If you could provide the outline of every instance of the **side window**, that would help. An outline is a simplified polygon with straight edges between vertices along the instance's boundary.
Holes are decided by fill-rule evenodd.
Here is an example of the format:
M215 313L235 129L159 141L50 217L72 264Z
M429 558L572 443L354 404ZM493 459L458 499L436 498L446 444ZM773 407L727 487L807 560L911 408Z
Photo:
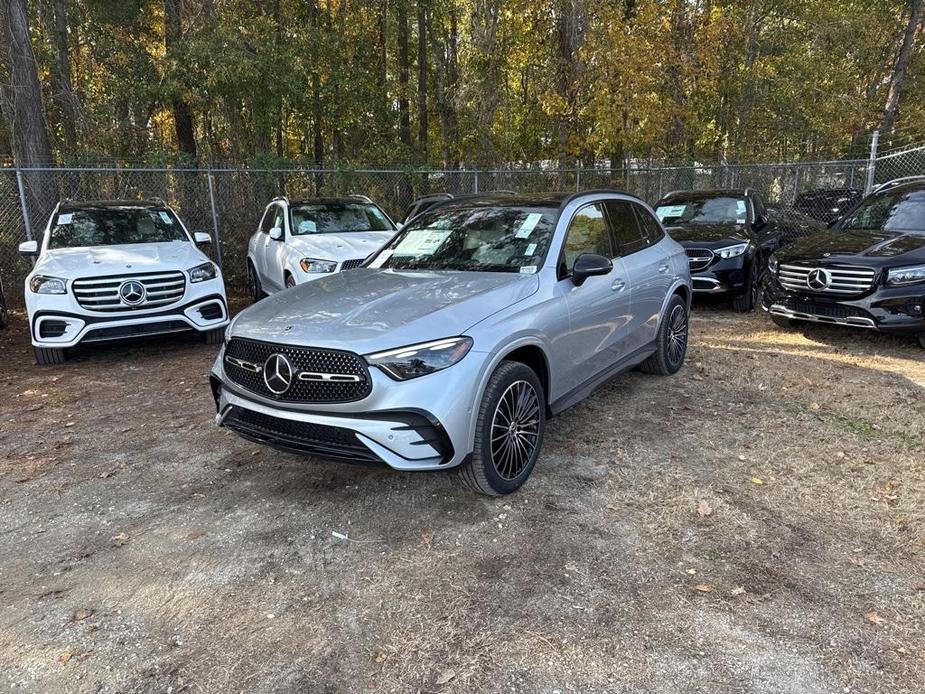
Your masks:
M614 257L610 242L607 224L602 207L598 204L592 204L582 208L576 213L571 222L564 242L560 259L559 276L563 277L569 274L577 257L584 253L594 253L610 258Z
M649 245L649 241L641 229L633 209L634 205L627 201L620 200L618 201L609 201L605 203L610 224L612 230L616 254L621 257L626 256L643 249Z
M639 224L650 246L659 242L664 237L664 232L656 219L644 208L641 205L633 204L633 208L636 213Z
M275 213L273 216L273 221L269 228L279 227L281 229L285 230L284 215L284 208L280 205L275 205Z
M260 231L263 233L269 233L269 230L274 226L273 222L277 210L279 209L277 205L271 205L266 209L260 225Z
M751 197L754 213L756 219L762 216L767 216L766 208L760 196L752 193Z

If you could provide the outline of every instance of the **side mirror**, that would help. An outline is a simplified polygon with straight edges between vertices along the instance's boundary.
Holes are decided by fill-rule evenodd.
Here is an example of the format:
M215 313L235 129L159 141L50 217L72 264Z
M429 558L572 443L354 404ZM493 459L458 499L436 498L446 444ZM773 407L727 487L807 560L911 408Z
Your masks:
M269 230L269 235L271 239L278 241L282 240L283 236L283 232L282 228L278 227L274 227Z
M38 255L38 242L35 240L31 240L20 243L18 248L21 255L29 257Z
M201 231L197 231L193 233L194 242L198 245L210 244L212 240L210 235L206 232Z
M753 229L760 229L764 227L769 221L767 215L758 215L752 225Z
M575 286L581 286L589 277L609 274L613 268L612 260L600 255L591 253L583 253L575 261L572 272L572 281Z

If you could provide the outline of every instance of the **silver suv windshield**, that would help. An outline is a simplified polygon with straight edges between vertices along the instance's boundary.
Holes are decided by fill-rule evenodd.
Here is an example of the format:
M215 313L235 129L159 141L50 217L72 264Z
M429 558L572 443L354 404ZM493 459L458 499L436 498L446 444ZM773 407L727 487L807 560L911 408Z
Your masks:
M533 273L542 265L552 238L558 213L558 209L535 207L499 206L495 207L450 208L438 209L419 216L393 239L370 264L370 266L406 270L447 270Z
M839 226L844 229L856 229L878 231L896 231L925 235L925 189L916 191L902 191L888 192L870 197L859 205Z
M392 231L394 227L382 211L375 205L359 203L333 203L293 204L290 209L291 219L291 229L294 236L329 233L380 231Z
M74 210L58 213L50 228L48 244L49 249L179 241L188 242L188 238L174 214L166 208L127 208L123 207L105 208L101 207Z
M721 196L717 197L675 201L658 205L655 209L655 213L661 222L667 226L687 224L731 224L740 225L745 224L747 211L746 199L738 197Z

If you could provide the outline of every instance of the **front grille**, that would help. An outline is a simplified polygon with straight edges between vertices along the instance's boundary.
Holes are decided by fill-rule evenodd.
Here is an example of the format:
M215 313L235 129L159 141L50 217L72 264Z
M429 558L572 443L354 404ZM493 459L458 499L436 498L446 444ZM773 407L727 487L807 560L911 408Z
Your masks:
M831 303L820 303L801 300L790 297L785 297L773 302L791 311L812 315L838 319L843 319L855 317L866 318L871 318L869 313L857 307Z
M708 249L688 248L686 251L689 261L689 267L692 272L696 272L706 269L710 264L714 257L714 253Z
M178 302L185 293L186 278L183 272L159 272L157 273L135 274L76 279L73 283L74 294L81 307L88 310L104 312L116 312L131 311L165 306ZM139 282L144 288L144 298L139 303L132 305L125 303L120 296L120 286L131 279Z
M342 271L356 268L361 266L365 260L365 258L361 258L357 259L352 259L343 261L340 266L340 270Z
M245 437L260 442L306 453L354 462L381 463L380 459L358 440L354 432L348 429L315 423L280 418L234 406L223 421L224 425Z
M876 273L875 269L851 266L808 266L787 264L780 265L778 276L781 286L790 291L806 292L810 291L825 294L837 294L848 295L864 293L872 287ZM817 270L826 272L830 279L828 287L814 287L809 282L810 274Z
M225 369L231 380L249 390L265 397L288 402L327 403L349 402L362 399L371 393L371 381L364 359L352 353L334 350L294 347L232 337L225 351ZM291 386L282 394L275 394L268 388L264 379L263 368L268 358L275 354L284 354L292 365L293 375ZM358 377L359 380L321 380L317 374L347 377ZM316 375L311 377L299 377L300 373ZM232 360L244 362L245 367Z

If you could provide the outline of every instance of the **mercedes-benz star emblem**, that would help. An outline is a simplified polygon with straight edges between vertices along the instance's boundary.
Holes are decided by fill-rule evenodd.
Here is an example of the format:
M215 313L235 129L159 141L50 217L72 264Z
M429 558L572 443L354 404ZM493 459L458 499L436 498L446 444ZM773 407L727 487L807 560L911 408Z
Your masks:
M273 393L280 396L290 388L293 378L293 369L291 364L285 355L276 353L268 357L263 368L263 378L268 389Z
M831 283L831 274L826 270L821 268L817 268L810 271L807 276L806 281L809 288L816 290L822 290L828 288Z
M119 295L122 302L127 305L134 306L139 304L144 301L146 294L145 286L140 282L136 280L129 280L122 283L119 288Z

